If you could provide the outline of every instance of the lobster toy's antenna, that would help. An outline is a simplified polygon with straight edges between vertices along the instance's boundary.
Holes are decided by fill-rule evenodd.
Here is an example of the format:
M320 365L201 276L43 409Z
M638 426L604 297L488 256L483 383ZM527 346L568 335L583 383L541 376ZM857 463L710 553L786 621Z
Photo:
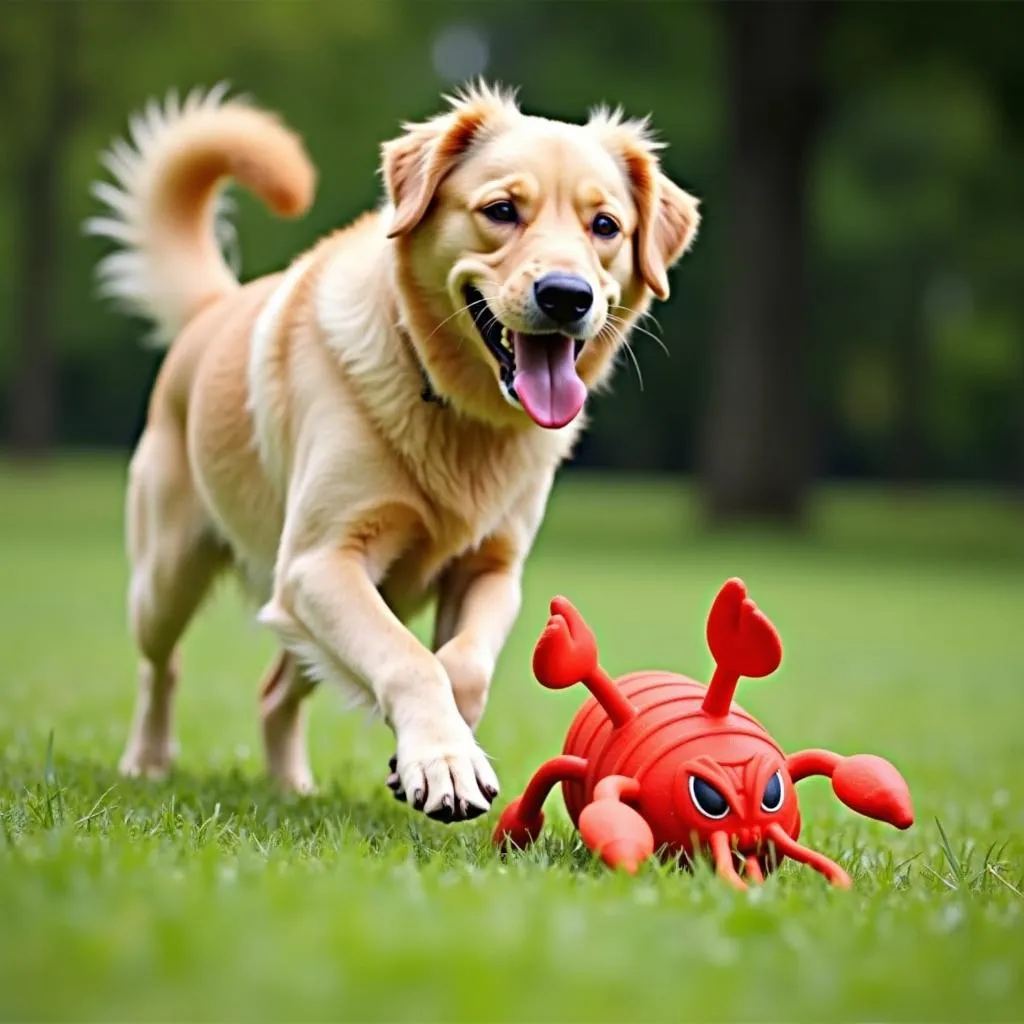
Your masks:
M599 665L596 641L593 633L575 607L565 597L556 597L550 603L551 616L535 648L533 659L534 674L540 683L549 689L562 689L582 682L598 701L616 728L636 718L637 710L619 689L615 682Z
M709 613L706 632L708 644L717 665L702 704L703 711L714 718L727 716L740 677L758 678L771 674L781 662L782 648L780 639L772 623L747 596L746 585L736 578L727 581L720 590Z

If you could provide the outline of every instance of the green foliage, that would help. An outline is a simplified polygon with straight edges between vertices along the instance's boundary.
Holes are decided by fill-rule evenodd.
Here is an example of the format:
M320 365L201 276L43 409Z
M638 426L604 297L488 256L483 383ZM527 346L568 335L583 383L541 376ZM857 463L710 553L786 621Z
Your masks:
M639 375L624 357L614 398L596 402L593 429L580 454L583 463L656 470L690 468L708 387L708 356L720 324L717 300L729 269L721 258L730 179L724 149L730 115L724 95L724 32L720 8L708 4L527 2L426 4L420 0L191 3L154 0L146 3L6 4L0 30L0 85L9 101L0 110L0 256L0 322L13 319L22 267L19 174L39 131L49 87L47 54L55 18L73 18L77 43L74 71L79 107L61 184L58 319L63 438L70 443L126 445L134 436L155 362L136 346L142 330L95 301L90 276L102 246L78 233L81 220L92 212L87 183L100 172L96 154L124 129L128 113L151 96L224 79L279 112L303 134L320 169L319 195L311 213L299 222L276 222L246 196L239 196L237 222L246 277L277 268L300 250L379 200L378 147L406 119L430 114L452 84L435 69L433 50L443 30L462 25L482 32L490 48L487 74L520 85L527 109L576 119L598 102L622 103L631 114L653 113L671 174L703 199L705 220L699 243L674 278L672 299L646 327L663 339L671 357L642 332L634 341ZM1006 45L1024 26L1024 8L992 4L968 16L963 4L936 11L915 5L845 5L834 20L826 54L831 103L808 198L814 235L809 372L826 435L821 442L823 468L862 473L883 471L907 385L898 366L900 346L911 331L924 332L927 467L937 473L1009 476L1024 456L1017 408L1024 402L1023 205L1019 185L1024 167L1024 132L1016 51ZM932 314L932 296L950 281L970 300L960 312ZM0 393L13 384L9 344L0 343ZM878 408L865 411L865 388Z
M709 664L702 633L708 601L726 575L741 573L783 634L786 658L775 678L745 684L739 696L788 749L818 745L890 756L909 779L919 821L903 834L842 810L821 780L801 785L806 841L841 859L856 878L852 894L829 892L819 877L790 865L755 894L737 896L700 865L695 878L651 866L635 879L614 876L595 864L571 832L556 794L549 803L549 828L536 850L502 864L487 843L494 816L454 830L426 822L392 801L382 785L391 740L383 726L342 714L327 692L313 698L311 740L321 795L301 801L276 794L261 778L255 685L272 652L228 591L213 601L186 642L179 707L180 767L164 785L124 781L114 771L134 697L133 655L124 627L120 465L76 463L29 475L0 466L0 558L10 582L0 598L5 658L4 714L0 720L0 1013L4 1019L489 1020L1009 1020L1023 1014L1024 792L1021 787L1019 666L1024 662L1024 636L1018 626L1024 540L1013 509L978 494L887 496L879 492L829 491L820 498L811 535L800 542L763 533L705 537L695 532L691 496L671 486L588 478L559 487L526 581L524 611L506 652L481 734L510 798L560 742L582 695L544 691L528 676L529 652L554 592L568 593L594 624L610 672L665 665L705 679Z

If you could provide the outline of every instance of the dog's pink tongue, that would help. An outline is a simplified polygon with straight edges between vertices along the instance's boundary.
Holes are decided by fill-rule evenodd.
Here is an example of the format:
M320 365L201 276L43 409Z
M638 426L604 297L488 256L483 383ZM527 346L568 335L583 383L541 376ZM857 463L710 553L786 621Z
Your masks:
M512 337L516 368L513 384L516 394L528 415L541 427L556 429L567 425L579 414L588 390L576 372L573 339L563 335L532 335L513 332Z

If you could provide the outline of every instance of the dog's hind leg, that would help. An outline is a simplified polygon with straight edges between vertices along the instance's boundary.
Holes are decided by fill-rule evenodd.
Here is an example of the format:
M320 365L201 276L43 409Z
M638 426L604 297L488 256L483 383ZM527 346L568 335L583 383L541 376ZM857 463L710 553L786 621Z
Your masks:
M272 778L285 788L297 793L307 794L313 792L315 786L308 759L304 704L315 685L298 663L294 655L288 652L281 652L265 677L260 708L263 739L268 769Z
M189 470L184 438L176 425L149 425L143 435L130 466L127 502L127 534L131 571L129 594L129 620L140 655L138 694L131 732L119 767L124 775L160 777L168 771L173 755L172 704L177 675L177 644L217 573L230 562L226 548L214 538Z

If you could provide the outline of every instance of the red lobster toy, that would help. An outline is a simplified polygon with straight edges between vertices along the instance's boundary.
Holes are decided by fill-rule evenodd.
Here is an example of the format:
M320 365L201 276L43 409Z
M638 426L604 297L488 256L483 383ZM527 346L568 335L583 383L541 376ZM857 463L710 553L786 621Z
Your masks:
M537 678L546 688L561 689L582 681L593 695L578 712L566 737L562 755L542 764L521 795L504 809L493 837L496 845L527 847L543 827L542 804L553 787L561 782L567 809L585 844L609 865L632 872L658 848L667 856L710 850L718 874L740 890L747 887L735 866L738 860L747 878L758 883L784 856L809 865L837 886L850 887L850 877L837 863L797 842L801 821L794 784L811 775L829 776L836 796L853 810L905 830L914 822L908 785L894 766L876 755L841 756L825 750L805 750L787 757L761 724L732 701L739 677L766 677L779 666L783 650L775 628L747 596L744 584L735 578L723 585L709 613L706 638L717 667L707 687L683 676L661 671L637 672L613 681L599 666L595 637L571 602L561 597L552 600L550 619L534 650L533 667Z

